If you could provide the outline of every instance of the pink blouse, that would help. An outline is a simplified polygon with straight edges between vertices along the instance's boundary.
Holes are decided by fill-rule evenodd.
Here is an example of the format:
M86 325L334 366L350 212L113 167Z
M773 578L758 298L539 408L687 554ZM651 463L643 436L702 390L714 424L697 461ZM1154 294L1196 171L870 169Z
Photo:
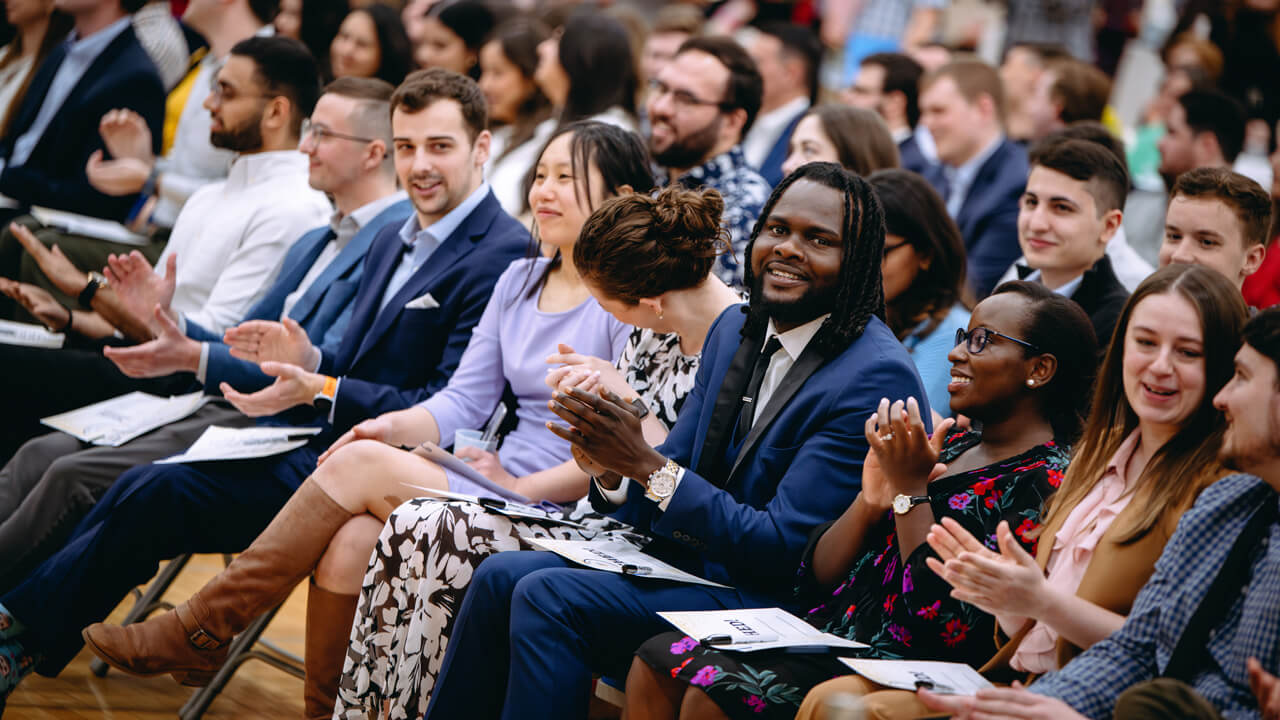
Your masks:
M1126 469L1141 437L1136 428L1116 451L1098 483L1069 514L1055 536L1047 568L1047 581L1057 589L1075 593L1084 577L1097 544L1132 498L1131 488L1125 482ZM1036 622L1024 638L1010 661L1011 667L1019 671L1039 674L1057 669L1057 651L1058 633L1043 622Z

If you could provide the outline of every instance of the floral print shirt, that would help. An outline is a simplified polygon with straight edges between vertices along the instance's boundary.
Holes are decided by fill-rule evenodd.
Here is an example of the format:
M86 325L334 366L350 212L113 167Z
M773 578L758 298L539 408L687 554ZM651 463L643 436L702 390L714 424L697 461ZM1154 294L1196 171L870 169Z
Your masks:
M772 190L771 186L746 160L740 146L735 146L729 150L692 169L678 178L677 183L688 189L713 188L722 195L724 202L723 225L730 235L732 253L724 253L717 258L713 271L728 285L736 289L743 289L743 266L746 261L745 250L758 217ZM668 173L662 171L657 173L658 185L668 184Z
M937 556L927 544L922 544L904 562L900 556L892 512L870 529L864 551L856 558L846 579L834 589L819 590L808 568L818 538L830 525L817 528L801 568L799 592L824 598L808 612L808 621L823 630L871 645L871 657L944 660L981 665L995 652L993 617L971 605L957 601L950 596L951 586L926 566L925 558ZM1014 457L971 471L941 478L929 484L930 505L936 518L951 517L992 550L997 548L995 532L999 522L1005 519L1024 548L1034 556L1044 503L1059 486L1069 459L1069 448L1051 441ZM938 461L947 463L980 441L977 432L962 432L949 436Z
M701 354L687 355L681 352L679 335L675 333L656 333L649 329L637 328L632 331L616 365L623 373L627 383L645 403L654 414L669 430L675 423L679 409L693 387Z

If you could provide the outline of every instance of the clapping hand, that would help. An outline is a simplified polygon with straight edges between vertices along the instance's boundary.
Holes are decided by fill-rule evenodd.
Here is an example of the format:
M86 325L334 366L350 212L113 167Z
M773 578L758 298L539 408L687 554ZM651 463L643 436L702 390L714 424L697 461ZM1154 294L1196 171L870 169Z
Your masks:
M15 222L9 224L9 230L27 252L35 261L45 275L58 290L67 295L74 297L80 294L86 286L88 281L85 273L74 265L61 251L57 245L46 246L26 227Z
M71 312L43 288L5 278L0 278L0 292L16 301L50 331L61 332L68 326Z
M259 366L265 374L276 378L273 384L262 390L247 394L238 392L227 383L221 383L220 387L226 400L249 417L273 415L287 409L302 405L311 405L316 395L323 389L325 376L305 371L294 365L266 361Z
M230 348L230 354L234 357L256 363L269 362L287 363L304 368L314 368L318 362L317 351L312 344L304 328L291 318L286 318L281 322L260 320L248 321L227 329L224 334L224 340Z
M931 437L926 433L916 398L912 397L905 401L899 400L890 405L887 398L881 400L877 412L866 420L864 431L871 449L868 458L876 456L870 475L864 469L863 492L866 501L874 507L888 509L897 494L920 495L925 493L929 481L945 472L945 465L937 462L947 432L954 422L945 419Z
M953 586L952 597L975 606L988 613L1019 618L1039 618L1049 600L1049 591L1044 574L1034 558L1020 546L1005 520L998 525L996 535L1000 552L996 553L985 547L958 523L950 518L945 518L930 530L926 540L942 560L929 557L925 562L935 573Z
M631 405L611 390L604 388L601 395L592 394L575 387L565 392L554 391L549 407L558 416L569 423L568 427L549 422L547 426L552 433L566 440L587 455L597 466L638 480L643 483L650 473L662 467L667 460L645 441L640 421Z
M155 272L149 261L139 251L135 250L127 254L109 255L105 274L121 304L126 311L138 318L146 319L148 326L155 335L163 330L154 318L157 306L172 317L171 304L176 287L176 252L167 256L165 275Z
M102 353L115 363L122 373L130 377L139 378L159 377L177 372L197 372L201 354L201 344L183 334L167 313L156 307L153 311L154 322L159 331L154 339L134 346L124 347L106 346Z
M547 364L563 366L549 371L547 382L552 388L564 391L575 385L584 391L598 393L601 386L606 387L629 403L636 398L636 394L613 364L600 358L575 352L571 346L561 343L558 347L558 352L547 357Z
M952 713L953 720L1087 720L1064 701L1033 693L1016 681L1012 687L982 689L972 696L946 695L932 692L924 689L917 691L917 696L926 707L936 712Z
M1247 661L1247 670L1249 678L1250 687L1256 699L1263 720L1280 720L1280 679L1263 669L1262 665L1256 658L1250 657Z
M109 153L116 159L127 158L145 162L150 165L156 161L152 149L152 134L144 119L137 113L128 109L115 109L104 114L100 121L99 132Z

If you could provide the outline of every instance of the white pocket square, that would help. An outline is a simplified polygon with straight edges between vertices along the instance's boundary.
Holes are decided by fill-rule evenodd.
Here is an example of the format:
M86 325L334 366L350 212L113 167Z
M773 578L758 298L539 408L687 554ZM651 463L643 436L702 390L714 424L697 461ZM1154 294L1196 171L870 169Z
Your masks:
M440 307L438 303L429 292L408 302L404 307L406 309L431 309Z

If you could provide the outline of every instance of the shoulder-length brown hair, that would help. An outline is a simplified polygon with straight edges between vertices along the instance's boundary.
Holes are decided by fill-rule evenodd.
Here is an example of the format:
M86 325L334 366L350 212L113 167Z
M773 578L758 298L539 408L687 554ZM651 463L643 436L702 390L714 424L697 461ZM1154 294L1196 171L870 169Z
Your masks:
M807 114L817 116L823 131L836 149L839 162L842 166L860 176L865 177L878 170L898 167L900 158L897 147L883 119L875 111L834 104L826 104L810 109Z
M1249 314L1238 289L1218 272L1196 265L1171 265L1155 272L1140 284L1123 307L1100 370L1089 415L1061 487L1049 504L1045 525L1051 523L1057 515L1070 512L1096 485L1120 445L1138 425L1138 419L1124 394L1123 365L1126 332L1134 309L1145 297L1158 294L1178 294L1196 308L1203 339L1205 380L1203 396L1193 413L1171 439L1151 454L1135 485L1132 502L1142 504L1129 527L1120 528L1119 543L1128 544L1143 538L1168 512L1189 506L1199 491L1226 472L1217 457L1226 423L1213 404L1213 398L1233 374L1233 358L1241 343L1241 330Z

